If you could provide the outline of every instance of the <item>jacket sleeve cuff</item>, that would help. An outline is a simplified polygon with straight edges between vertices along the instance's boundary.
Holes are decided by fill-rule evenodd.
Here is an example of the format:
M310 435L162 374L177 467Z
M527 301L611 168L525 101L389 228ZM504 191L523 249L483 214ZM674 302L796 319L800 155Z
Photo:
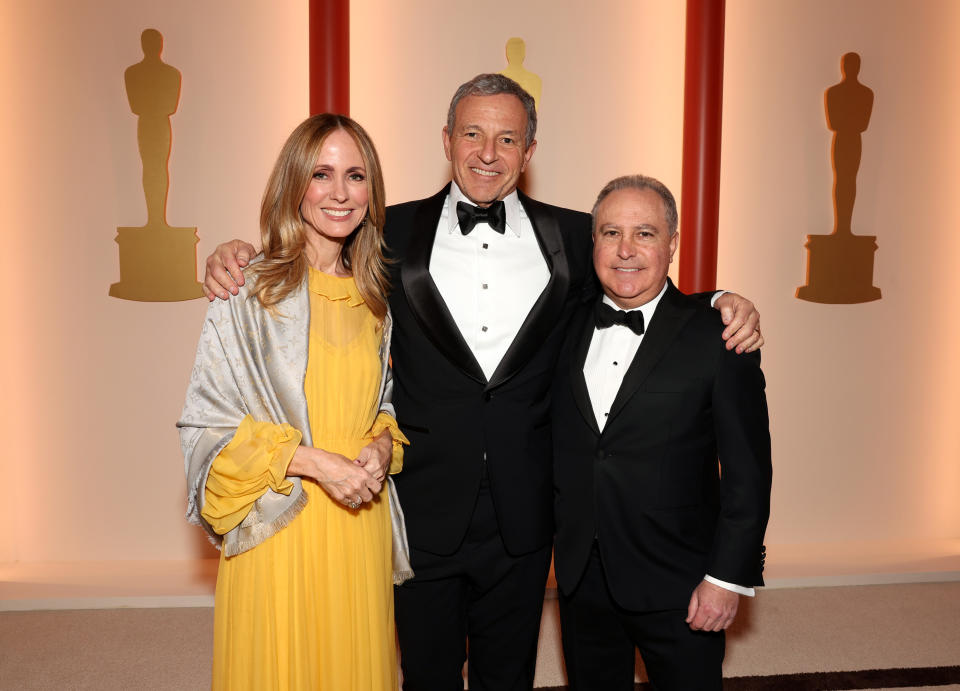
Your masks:
M704 580L714 585L737 593L744 596L753 597L755 596L755 589L751 587L746 587L734 584L717 579L709 575L705 575Z

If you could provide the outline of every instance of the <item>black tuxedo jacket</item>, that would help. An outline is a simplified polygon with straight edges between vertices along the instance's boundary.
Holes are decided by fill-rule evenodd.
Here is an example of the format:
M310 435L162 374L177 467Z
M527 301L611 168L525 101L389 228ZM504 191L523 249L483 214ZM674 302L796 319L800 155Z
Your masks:
M533 226L550 271L549 281L489 382L458 329L428 270L437 226L448 187L431 198L388 207L385 233L392 264L392 293L389 300L394 320L392 351L394 370L393 401L400 427L412 442L405 452L403 471L395 479L412 547L437 554L451 554L458 548L467 530L483 475L486 471L504 545L512 555L527 553L549 544L553 536L552 505L553 494L549 398L556 362L573 310L580 303L590 272L590 220L587 214L543 204L520 193L520 200Z
M721 336L723 326L718 312L680 293L671 283L659 304L633 361L627 370L603 430L599 432L582 371L594 328L592 300L575 315L561 358L553 397L556 537L555 566L559 587L568 595L577 587L596 537L610 590L619 605L634 612L687 607L691 593L706 574L742 586L762 585L762 542L769 512L771 460L764 378L759 366L759 353L739 355L725 349Z

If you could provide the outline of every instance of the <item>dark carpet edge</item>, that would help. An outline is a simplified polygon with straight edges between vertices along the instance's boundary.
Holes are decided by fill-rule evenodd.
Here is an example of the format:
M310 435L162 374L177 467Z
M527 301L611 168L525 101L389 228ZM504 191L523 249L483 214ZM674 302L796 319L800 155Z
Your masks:
M724 691L844 691L850 689L896 688L919 686L941 686L960 683L960 666L935 667L893 668L834 672L824 672L724 678L723 683ZM535 691L570 691L568 686L538 687ZM637 683L634 691L648 691L652 689L649 683Z

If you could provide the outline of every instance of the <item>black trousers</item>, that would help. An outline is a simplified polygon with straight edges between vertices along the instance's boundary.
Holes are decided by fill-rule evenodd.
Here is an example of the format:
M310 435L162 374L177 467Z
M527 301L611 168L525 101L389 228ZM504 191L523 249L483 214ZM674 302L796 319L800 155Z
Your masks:
M559 596L564 657L571 691L634 691L635 649L639 649L652 686L659 691L720 691L722 687L722 664L725 646L725 633L692 631L685 621L687 609L640 612L627 611L617 605L608 588L601 559L595 545L583 578L573 593Z
M500 536L493 504L488 490L485 486L480 492L468 532L458 551L446 557L414 549L411 555L415 577L395 589L395 610L405 691L464 691L462 672L469 640L468 678L470 691L527 691L533 687L537 646L545 586L551 554L550 545L529 554L514 556L507 554Z

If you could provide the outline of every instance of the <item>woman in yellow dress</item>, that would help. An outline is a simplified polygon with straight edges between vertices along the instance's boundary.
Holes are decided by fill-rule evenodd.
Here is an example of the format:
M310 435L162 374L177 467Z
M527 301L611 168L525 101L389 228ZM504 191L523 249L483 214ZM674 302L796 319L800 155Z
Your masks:
M262 254L245 270L246 281L238 298L210 303L179 427L188 481L188 519L205 527L221 548L215 611L213 689L376 691L397 689L397 667L391 586L410 575L402 518L388 474L400 471L404 439L393 416L388 358L391 323L386 300L388 285L382 234L385 198L379 160L368 134L350 118L328 114L311 117L289 135L268 182L261 207Z

